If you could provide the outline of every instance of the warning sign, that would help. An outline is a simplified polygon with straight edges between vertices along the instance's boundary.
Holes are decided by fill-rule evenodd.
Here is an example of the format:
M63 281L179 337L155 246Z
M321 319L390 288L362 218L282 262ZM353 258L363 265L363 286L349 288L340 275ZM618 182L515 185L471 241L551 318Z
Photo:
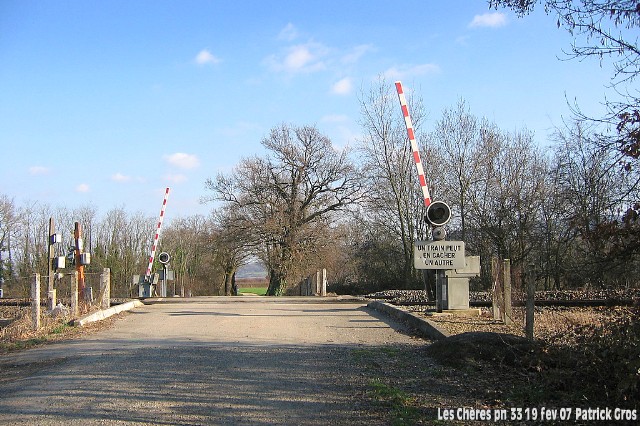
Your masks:
M462 241L416 241L414 251L414 267L417 269L440 269L444 270L461 269L465 268L465 243Z

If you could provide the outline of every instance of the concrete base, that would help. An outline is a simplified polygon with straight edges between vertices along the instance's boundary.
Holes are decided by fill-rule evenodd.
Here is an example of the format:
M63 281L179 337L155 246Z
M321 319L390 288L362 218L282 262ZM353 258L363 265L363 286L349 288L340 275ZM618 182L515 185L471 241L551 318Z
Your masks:
M118 313L132 309L144 305L141 301L137 300L133 300L107 309L98 311L81 318L72 321L72 325L83 326L89 323L102 320L107 318Z
M465 277L461 278L457 277L451 277L447 276L448 297L446 302L443 307L444 309L451 310L465 310L469 308L469 279Z
M440 313L433 311L427 311L425 315L434 316L451 316L474 317L479 317L481 314L481 309L475 308L468 309L456 309L444 310Z
M449 333L439 327L434 323L413 313L407 312L385 302L373 301L368 304L367 307L386 314L397 320L404 322L417 331L424 337L431 339L438 340L446 338L450 336Z

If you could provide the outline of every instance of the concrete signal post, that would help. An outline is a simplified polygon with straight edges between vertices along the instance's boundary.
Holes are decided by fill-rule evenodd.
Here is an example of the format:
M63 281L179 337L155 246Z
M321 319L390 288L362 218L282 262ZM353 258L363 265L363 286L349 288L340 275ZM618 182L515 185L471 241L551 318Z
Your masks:
M451 211L448 205L441 201L432 201L427 183L416 137L409 111L409 107L403 86L400 81L396 81L395 86L407 131L407 135L424 201L427 211L425 219L431 227L432 241L416 241L414 249L414 265L416 269L431 269L435 271L436 279L436 295L437 311L441 313L443 309L453 309L450 301L460 299L458 290L450 286L449 279L455 279L451 274L447 275L447 271L465 270L465 275L471 274L466 268L464 241L445 241L446 235L444 226L451 219ZM466 283L466 305L468 309L468 276L455 276Z
M432 241L416 241L414 249L414 265L415 269L433 270L436 278L436 311L464 309L469 309L469 292L468 277L479 275L479 257L465 257L465 243L461 241L447 241L444 227L451 217L451 211L448 205L440 200L429 205L425 219L432 228Z

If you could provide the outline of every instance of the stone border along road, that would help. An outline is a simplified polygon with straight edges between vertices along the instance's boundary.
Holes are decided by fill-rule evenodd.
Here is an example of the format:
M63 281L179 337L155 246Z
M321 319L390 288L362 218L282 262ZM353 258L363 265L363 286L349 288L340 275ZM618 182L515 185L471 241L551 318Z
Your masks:
M289 424L310 425L343 424L385 424L380 414L357 402L366 391L366 374L354 360L353 351L393 346L417 347L427 342L414 337L404 325L366 306L366 302L357 300L339 301L335 298L203 298L152 300L118 319L112 328L91 334L82 339L48 345L0 357L0 424L79 425L104 424L232 424L245 425Z

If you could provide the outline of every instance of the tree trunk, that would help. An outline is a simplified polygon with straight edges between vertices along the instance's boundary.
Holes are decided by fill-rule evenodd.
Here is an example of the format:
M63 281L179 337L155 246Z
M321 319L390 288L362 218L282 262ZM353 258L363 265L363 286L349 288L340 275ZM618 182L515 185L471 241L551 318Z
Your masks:
M229 296L233 294L233 285L235 274L235 268L230 268L225 271L224 293L225 296Z
M286 276L280 271L275 271L273 268L270 272L269 286L266 295L269 296L281 296L286 289L287 284L286 281Z

